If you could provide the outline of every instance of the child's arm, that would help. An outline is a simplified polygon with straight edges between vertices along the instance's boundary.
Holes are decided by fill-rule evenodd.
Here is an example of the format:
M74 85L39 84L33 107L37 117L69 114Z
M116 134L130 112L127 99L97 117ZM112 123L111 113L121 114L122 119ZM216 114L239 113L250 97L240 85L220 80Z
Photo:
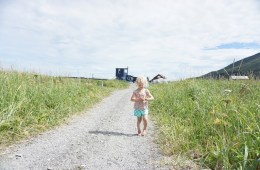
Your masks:
M154 100L154 97L153 96L147 88L146 92L146 96L145 100L149 101L150 100Z
M136 96L134 92L131 97L131 101L135 102L144 101L146 99L138 98Z
M131 97L131 101L135 101L136 98L134 92Z

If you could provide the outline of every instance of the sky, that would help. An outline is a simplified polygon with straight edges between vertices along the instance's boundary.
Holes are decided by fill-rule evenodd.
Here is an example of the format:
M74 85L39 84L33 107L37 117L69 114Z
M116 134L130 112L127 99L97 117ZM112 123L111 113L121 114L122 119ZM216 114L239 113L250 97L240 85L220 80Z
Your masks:
M151 78L158 74L162 74L169 80L178 80L202 75L212 71L218 70L236 61L260 52L260 0L254 0L124 0L35 0L31 1L25 0L0 0L0 68L4 70L9 69L58 76L67 76L105 78L111 79L115 78L115 68L128 68L128 74L134 76L145 76Z

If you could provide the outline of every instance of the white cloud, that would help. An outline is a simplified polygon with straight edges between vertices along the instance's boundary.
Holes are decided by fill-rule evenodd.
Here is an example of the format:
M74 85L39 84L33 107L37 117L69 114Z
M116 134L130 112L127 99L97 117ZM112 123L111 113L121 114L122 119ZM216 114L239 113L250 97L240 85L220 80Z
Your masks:
M7 64L20 65L14 62L16 58L23 58L22 64L30 63L44 72L51 72L59 74L69 74L77 76L92 75L109 78L114 77L116 67L129 67L129 72L133 75L145 75L152 77L158 73L164 74L171 79L193 76L219 69L231 63L234 58L239 59L258 53L260 49L227 49L205 50L223 44L235 42L251 42L260 43L260 34L258 30L260 23L259 1L255 0L221 0L217 1L211 0L165 0L161 1L155 0L129 0L92 0L86 1L82 0L72 1L65 0L51 1L18 1L0 4L2 12L0 14L0 61Z

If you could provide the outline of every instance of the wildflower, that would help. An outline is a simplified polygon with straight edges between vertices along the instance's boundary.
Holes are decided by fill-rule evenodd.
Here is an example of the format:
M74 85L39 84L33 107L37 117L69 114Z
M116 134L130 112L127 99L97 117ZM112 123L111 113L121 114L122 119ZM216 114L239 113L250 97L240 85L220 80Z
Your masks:
M222 113L222 117L225 118L229 117L228 116L226 113Z
M213 109L210 113L214 115L215 114L215 110Z
M214 124L216 125L219 125L221 121L217 118L214 120Z

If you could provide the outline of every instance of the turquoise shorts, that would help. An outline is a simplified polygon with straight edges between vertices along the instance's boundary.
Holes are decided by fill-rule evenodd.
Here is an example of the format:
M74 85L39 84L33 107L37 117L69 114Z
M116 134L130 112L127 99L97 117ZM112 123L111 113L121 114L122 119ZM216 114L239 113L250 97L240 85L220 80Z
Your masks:
M134 116L140 117L146 115L148 115L148 109L143 110L135 109L134 112Z

